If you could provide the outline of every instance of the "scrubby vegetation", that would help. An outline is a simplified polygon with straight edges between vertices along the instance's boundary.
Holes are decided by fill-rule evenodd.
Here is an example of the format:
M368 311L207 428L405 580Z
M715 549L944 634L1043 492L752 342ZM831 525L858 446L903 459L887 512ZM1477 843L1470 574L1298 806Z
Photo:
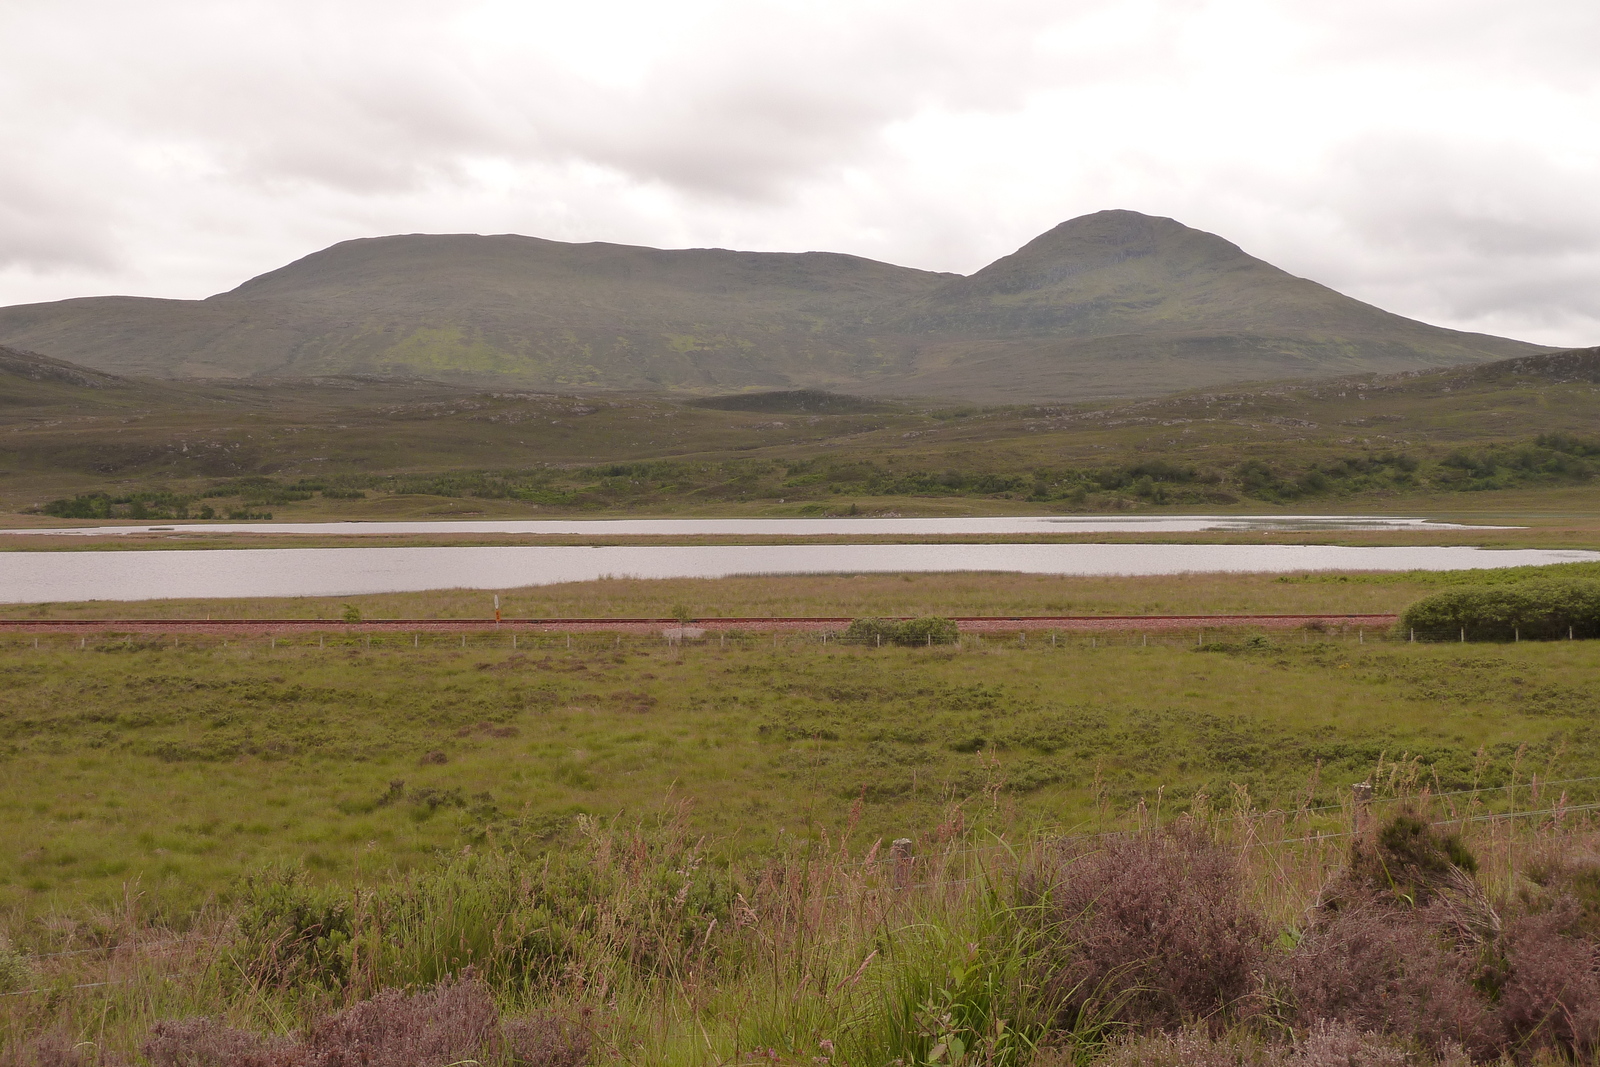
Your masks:
M913 457L891 460L839 457L697 461L666 460L506 470L460 470L412 474L346 474L330 479L292 481L264 476L219 481L190 495L157 492L116 495L96 493L54 500L40 507L41 513L70 518L205 518L198 500L236 496L243 511L307 500L319 493L328 500L361 499L368 491L388 495L512 501L579 511L656 506L669 503L735 503L761 500L797 503L904 497L1006 499L1085 509L1114 509L1135 505L1226 505L1248 500L1270 503L1331 499L1381 492L1466 491L1585 484L1600 470L1600 444L1552 434L1521 445L1452 452L1430 460L1394 450L1342 455L1296 454L1219 461L1204 465L1156 459L1096 467L1040 465L1022 469L934 467Z
M448 860L434 870L349 888L319 887L292 870L268 875L182 932L141 923L133 907L56 931L58 952L37 957L52 994L35 993L0 1004L9 1063L245 1067L353 1064L441 1067L470 1060L486 1064L857 1064L1153 1067L1294 1064L1304 1067L1590 1062L1600 1045L1600 939L1592 831L1579 813L1561 807L1483 820L1482 794L1433 798L1425 791L1354 808L1265 812L1237 798L1228 810L1199 809L1161 826L1141 808L1115 833L984 842L962 829L956 805L938 827L893 847L859 837L852 817L831 837L748 860L717 859L677 816L629 823L579 820L542 854L502 846Z
M173 520L225 518L230 519L272 519L272 513L260 510L263 506L288 504L311 500L318 492L330 499L358 499L365 495L359 491L304 479L288 483L269 477L250 477L219 481L194 493L184 494L170 492L92 493L53 500L39 508L40 513L65 518L92 519ZM203 501L237 497L240 507L218 509Z
M1472 640L1476 641L1543 640L1600 637L1600 581L1546 579L1527 582L1465 586L1429 595L1408 607L1397 624L1401 631L1426 640Z
M0 407L0 506L73 518L131 517L139 500L150 518L195 517L202 507L302 516L507 515L620 511L811 514L961 509L962 501L1021 512L1284 505L1302 502L1455 501L1446 507L1483 507L1482 493L1556 494L1592 484L1600 459L1594 432L1594 352L1422 373L1280 384L1244 391L1198 391L1153 399L1078 405L949 406L790 392L690 401L680 396L641 394L568 395L478 391L422 381L325 379L127 383L114 389L36 388L13 376L0 384L15 395Z
M861 618L853 620L840 636L841 640L850 643L879 646L886 643L907 646L949 645L959 642L958 628L954 620L933 616L910 619Z

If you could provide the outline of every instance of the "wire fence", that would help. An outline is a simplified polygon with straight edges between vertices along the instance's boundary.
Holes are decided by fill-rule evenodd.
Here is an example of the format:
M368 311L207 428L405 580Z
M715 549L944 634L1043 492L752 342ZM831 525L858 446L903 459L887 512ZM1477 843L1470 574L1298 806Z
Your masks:
M1563 801L1545 807L1473 812L1430 821L1441 829L1542 818L1555 826L1574 816L1600 811L1600 800L1566 802L1568 790L1579 786L1600 784L1600 776L1585 776L1447 791L1372 797L1363 801L1354 793L1342 803L1284 809L1249 810L1212 815L1203 822L1216 835L1278 822L1307 823L1337 811L1344 827L1309 830L1300 834L1261 839L1247 832L1241 846L1249 850L1324 843L1351 838L1357 834L1356 820L1377 818L1374 809L1389 805L1420 805L1466 797L1498 796L1515 805L1519 790L1532 798L1560 788ZM832 854L804 857L801 862L824 862L836 871L880 872L889 879L872 889L898 892L971 886L986 880L987 874L913 881L976 860L979 868L994 860L1010 861L1034 848L1072 850L1135 833L1161 832L1163 822L1129 813L1115 826L1090 831L1042 833L1023 843L998 840L984 844L938 845L920 855L905 849L911 841L896 841L887 851L878 840L862 858L850 860ZM130 954L178 947L227 944L227 935L132 940L78 949L16 954L32 962L98 955ZM1 996L18 996L119 983L105 981L5 992ZM822 894L815 901L847 900L852 894Z
M1503 812L1488 812L1430 820L1430 826L1445 829L1490 823L1507 823L1519 820L1546 818L1558 823L1571 816L1600 811L1600 800L1591 802ZM1013 858L1019 850L1013 845L998 843L979 847L942 850L928 857L907 857L897 861L901 871L926 871L933 863L943 867L964 857L975 856L1005 860ZM1249 838L1241 845L1247 850L1261 850L1348 840L1362 832L1352 824L1348 829L1313 832L1264 840ZM1160 832L1160 826L1146 825L1051 837L1039 842L1045 847L1060 850L1076 850L1100 841L1126 837L1135 833ZM963 878L941 878L936 881L913 882L900 880L879 888L891 888L897 891L968 886L989 880L990 875L976 875ZM1224 818L1220 823L1244 823L1270 815L1297 815L1293 812L1263 812ZM892 858L866 861L867 867L892 868L897 862ZM1420 799L1415 797L1389 797L1372 803L1414 803ZM1490 793L1504 791L1502 787L1458 792ZM821 898L827 900L847 899L849 894L839 894ZM1219 828L1219 821L1212 821L1212 830ZM1373 817L1369 808L1362 820ZM1591 781L1595 779L1574 779L1569 781Z
M1038 650L1085 650L1138 647L1211 649L1219 652L1250 651L1313 645L1514 644L1532 640L1513 630L1509 636L1487 633L1475 635L1470 629L1432 630L1354 626L1307 626L1291 629L1245 624L1148 629L1125 625L1100 629L1003 629L1003 622L988 630L944 636L929 633L914 640L887 638L882 634L854 638L841 629L786 630L698 629L691 627L664 627L652 632L593 632L550 633L483 630L469 632L295 633L281 635L153 634L128 633L0 635L0 651L22 652L224 651L238 653L333 651L528 653L573 652L587 655L658 648L732 650L830 648L873 650L920 648L950 651ZM1574 630L1554 640L1592 640Z
M866 651L898 647L881 639L845 641L842 630L787 631L720 630L691 634L693 627L680 627L678 633L542 633L479 631L468 633L303 633L284 636L11 634L0 638L0 649L15 653L52 654L172 650L267 655L436 652L590 654L670 648L678 650L823 649L839 647ZM946 641L927 634L922 646L954 653L1005 650L1040 652L1139 647L1181 647L1242 651L1317 644L1343 646L1474 642L1470 632L1327 626L1274 631L1244 624L1230 627L1197 627L1189 631L1124 629L1099 631L1041 630L958 634ZM1537 778L1456 790L1372 797L1367 807L1419 802L1466 803L1434 825L1452 827L1538 822L1551 825L1600 811L1600 775L1546 780ZM1208 824L1223 831L1250 828L1244 848L1289 848L1348 839L1358 832L1354 821L1364 802L1350 796L1337 803L1215 815ZM980 864L1015 854L1016 844L1003 842L937 848L924 854L895 857L886 854L840 863L841 868L904 869L905 878L886 873L882 890L918 891L976 885L985 875L954 878L933 875L965 862ZM225 942L226 937L180 937L24 955L34 963L118 953L146 953ZM1162 820L1141 808L1125 815L1113 826L1077 832L1059 832L1032 842L1046 847L1079 848L1109 837L1158 828ZM112 979L11 991L4 996L27 996L121 984L137 979ZM1252 831L1272 826L1303 826L1304 832L1259 839ZM1556 803L1539 802L1558 789L1562 796Z

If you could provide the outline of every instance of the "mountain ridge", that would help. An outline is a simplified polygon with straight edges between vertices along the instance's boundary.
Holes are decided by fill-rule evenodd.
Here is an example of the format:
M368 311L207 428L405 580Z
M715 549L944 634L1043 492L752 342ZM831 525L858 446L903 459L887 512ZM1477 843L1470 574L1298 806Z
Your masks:
M1170 220L1119 209L1070 219L970 276L924 271L831 252L771 253L562 242L519 235L395 235L340 242L198 302L102 296L0 308L0 344L40 350L105 372L160 377L241 377L342 374L405 375L556 389L652 389L707 394L752 389L824 388L881 396L920 395L991 401L1147 395L1235 381L1410 369L1506 358L1550 349L1517 341L1432 327L1357 301L1260 260L1225 239Z

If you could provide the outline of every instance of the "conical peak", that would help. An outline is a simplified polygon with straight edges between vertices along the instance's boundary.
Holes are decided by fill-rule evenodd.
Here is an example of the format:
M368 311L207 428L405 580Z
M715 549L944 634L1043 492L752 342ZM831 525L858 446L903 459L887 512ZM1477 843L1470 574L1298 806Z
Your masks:
M1071 259L1086 268L1105 266L1142 256L1163 255L1228 259L1245 255L1237 246L1216 235L1187 226L1171 218L1152 216L1129 210L1106 210L1075 218L1062 223L1025 245L1013 255L1028 259Z
M1194 272L1254 266L1275 270L1219 236L1183 225L1172 219L1126 210L1104 210L1072 219L1060 224L971 276L961 288L970 292L1003 294L1052 289L1074 278L1137 261L1146 262L1140 271L1152 270L1161 275L1176 277L1192 276Z
M1128 244L1152 240L1162 234L1170 235L1190 231L1191 228L1169 217L1153 216L1126 209L1108 209L1072 218L1059 224L1035 239L1040 240L1056 235L1069 236L1084 240L1097 240L1109 243Z

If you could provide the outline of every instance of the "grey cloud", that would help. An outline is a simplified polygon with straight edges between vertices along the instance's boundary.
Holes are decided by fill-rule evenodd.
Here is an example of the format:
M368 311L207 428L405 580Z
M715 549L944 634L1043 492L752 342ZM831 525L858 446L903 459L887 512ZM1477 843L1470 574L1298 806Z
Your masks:
M1482 143L1473 145L1381 138L1345 147L1345 158L1329 170L1339 177L1334 196L1347 227L1366 249L1368 278L1387 278L1412 287L1423 277L1437 305L1453 318L1475 321L1526 308L1534 319L1548 323L1600 318L1600 198L1594 194L1594 175L1573 172L1529 152L1526 145Z
M1052 21L1049 5L1020 2L994 5L992 31L974 38L958 4L923 4L915 19L863 19L842 39L834 27L809 25L793 13L761 22L748 17L703 48L660 65L639 87L616 91L570 90L553 109L531 92L526 110L529 127L540 132L552 148L580 159L617 168L640 180L659 181L692 193L758 198L781 196L806 177L873 156L882 128L928 106L1011 107L1052 70L1033 49L1032 34Z
M992 6L985 34L971 34L971 6L955 3L865 5L860 16L829 25L782 7L732 8L736 15L688 52L658 61L637 88L592 85L511 53L488 65L466 63L441 45L444 9L410 6L426 15L410 24L387 4L345 4L369 17L363 24L329 27L312 18L302 31L257 4L263 30L251 37L247 19L213 17L191 4L141 5L138 15L105 9L122 37L116 44L94 38L43 79L55 100L83 102L85 85L118 85L112 97L96 96L91 106L125 129L201 150L237 181L317 182L354 191L389 191L422 185L467 157L583 160L696 193L767 197L867 151L882 126L928 104L1003 107L1013 102L1045 68L1032 53L1031 34L1051 22L1050 5L1012 0Z
M1394 59L1421 67L1436 64L1486 77L1512 75L1569 86L1591 86L1596 84L1597 74L1593 60L1600 37L1600 7L1583 0L1547 0L1537 3L1520 3L1503 0L1409 0L1404 4L1361 2L1326 5L1319 14L1320 38L1316 53L1358 65Z
M1594 195L1592 174L1563 174L1549 162L1529 155L1522 144L1436 144L1416 137L1372 139L1348 147L1332 169L1342 177L1341 196L1348 217L1371 242L1396 248L1488 256L1545 256L1600 249L1600 200Z
M5 166L6 158L0 155L0 268L19 267L40 271L79 269L106 270L118 261L110 228L115 220L82 199L69 180L48 181L46 175L30 175Z
M1306 5L1296 0L921 0L701 3L695 30L618 78L596 77L558 61L559 44L465 46L450 21L478 6L461 0L151 0L141 3L14 1L0 10L0 31L17 58L0 71L0 268L59 271L88 290L206 285L211 292L334 240L380 232L473 229L644 243L840 249L919 266L972 269L1075 213L1126 205L1214 229L1271 260L1409 315L1580 339L1600 316L1600 164L1592 156L1600 73L1589 54L1600 27L1593 1L1427 0ZM1356 91L1372 79L1423 95L1492 82L1572 110L1568 144L1486 115L1481 129L1431 137L1426 119L1396 119ZM1213 50L1275 18L1304 37L1294 64L1245 90L1211 85ZM1304 123L1331 122L1320 157L1284 162L1268 104L1297 93L1333 93L1330 106ZM928 128L953 139L930 146Z

